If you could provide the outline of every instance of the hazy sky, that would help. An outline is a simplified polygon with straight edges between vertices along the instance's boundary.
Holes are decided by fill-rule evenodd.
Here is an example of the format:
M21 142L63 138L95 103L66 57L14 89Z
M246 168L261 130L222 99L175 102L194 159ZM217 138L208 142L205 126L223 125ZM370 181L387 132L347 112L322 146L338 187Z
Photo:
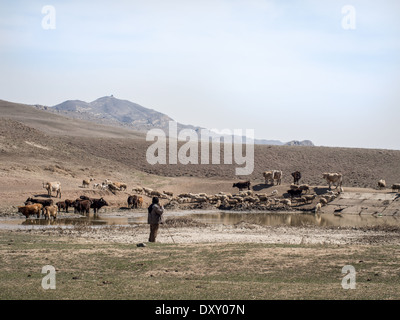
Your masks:
M1 1L0 8L0 99L30 104L56 105L66 100L77 99L89 102L106 95L128 100L167 114L178 122L220 129L254 129L256 138L277 139L282 141L311 139L316 145L400 149L400 1L337 0L311 1L226 0L66 1ZM55 16L48 16L52 11L41 11L48 4L55 9ZM355 11L341 11L345 5L350 5Z

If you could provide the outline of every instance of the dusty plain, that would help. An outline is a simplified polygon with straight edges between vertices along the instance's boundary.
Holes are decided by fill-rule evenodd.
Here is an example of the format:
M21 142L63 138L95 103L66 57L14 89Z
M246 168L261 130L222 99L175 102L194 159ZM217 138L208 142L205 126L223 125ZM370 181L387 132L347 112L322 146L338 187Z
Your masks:
M328 227L305 225L300 227L284 226L264 226L253 223L243 222L233 225L210 225L191 219L169 219L161 228L155 245L147 243L148 225L110 226L98 227L87 225L66 228L56 225L52 228L0 229L0 299L266 299L400 299L400 228L396 226ZM43 181L60 181L62 185L62 199L74 199L82 195L106 199L110 205L101 209L100 216L139 212L145 212L151 198L144 196L145 208L128 210L126 200L134 186L144 186L176 194L188 192L214 194L220 192L237 193L232 184L237 180L250 179L254 191L269 194L276 189L282 197L292 181L289 173L299 169L303 176L302 183L307 183L320 192L326 191L326 185L321 176L323 172L342 172L344 193L340 199L324 208L323 215L332 215L335 209L346 207L349 212L344 214L389 214L397 218L399 203L389 186L400 181L400 151L318 147L276 146L255 146L255 170L249 177L236 177L234 170L236 165L150 165L146 160L146 151L151 142L145 141L143 133L76 120L72 120L23 105L0 101L0 219L22 219L17 209L30 196L46 197L46 192L42 187ZM107 179L127 183L127 191L113 192L82 187L82 180L92 176L97 183ZM41 285L41 268L45 265L54 265L57 271L57 290L44 290ZM357 272L357 286L355 290L342 289L342 268L346 265L353 265ZM278 168L284 172L282 186L266 186L262 178L262 171ZM312 214L315 203L294 207L298 214ZM389 188L382 190L376 188L378 179L385 179ZM210 206L196 206L200 210L210 210ZM146 247L137 247L137 243L145 243ZM362 194L369 196L360 200Z

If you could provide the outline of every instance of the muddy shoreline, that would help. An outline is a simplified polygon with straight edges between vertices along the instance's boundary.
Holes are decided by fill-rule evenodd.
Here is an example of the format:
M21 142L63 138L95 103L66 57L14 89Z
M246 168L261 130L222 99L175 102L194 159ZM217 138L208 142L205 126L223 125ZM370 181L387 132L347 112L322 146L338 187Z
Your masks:
M241 222L235 225L214 225L204 224L192 221L187 221L180 225L167 224L160 227L157 242L168 244L209 243L257 243L280 244L308 244L331 245L400 245L400 228L392 226L380 227L374 226L357 228L353 227L327 227L309 226L299 227L277 226L263 226ZM144 224L121 226L83 226L75 227L33 228L10 230L0 230L3 233L26 233L59 237L59 236L103 243L113 242L134 244L147 242L149 233L148 225Z

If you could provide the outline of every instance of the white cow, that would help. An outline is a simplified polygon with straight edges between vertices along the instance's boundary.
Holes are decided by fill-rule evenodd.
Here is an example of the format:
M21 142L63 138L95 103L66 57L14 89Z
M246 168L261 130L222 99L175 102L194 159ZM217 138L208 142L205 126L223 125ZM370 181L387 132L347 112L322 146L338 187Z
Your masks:
M57 197L61 198L61 183L57 181L58 182L43 182L43 188L44 188L48 191L48 195L51 197L52 196L51 194L52 192L56 192L56 199Z
M269 184L271 181L274 186L275 179L277 181L277 185L279 185L281 184L282 176L282 171L280 170L273 170L271 171L267 171L263 172L263 176L265 181L265 184Z
M341 188L342 184L342 174L340 173L323 173L323 178L326 179L326 180L329 185L329 190L331 189L331 185L334 184L336 184L336 189L340 186Z

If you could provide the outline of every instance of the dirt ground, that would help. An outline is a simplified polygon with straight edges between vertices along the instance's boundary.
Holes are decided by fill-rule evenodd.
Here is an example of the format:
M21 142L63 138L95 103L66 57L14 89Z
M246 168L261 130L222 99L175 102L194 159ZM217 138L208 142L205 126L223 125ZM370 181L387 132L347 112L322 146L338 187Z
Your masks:
M29 106L0 101L0 217L19 217L17 207L22 205L28 197L47 197L46 190L41 186L44 181L60 181L62 185L62 196L60 200L75 199L82 195L93 197L103 197L110 205L101 209L100 213L106 214L127 207L127 198L136 186L148 187L155 190L172 192L176 195L180 193L206 193L212 195L220 192L237 193L237 189L232 187L233 183L242 178L250 179L254 192L270 195L273 190L277 190L280 198L283 198L291 182L290 172L301 170L303 178L300 183L306 183L312 186L312 192L323 193L327 191L326 185L322 178L322 172L341 172L343 176L343 186L347 195L368 194L376 196L366 205L364 200L357 202L342 197L338 205L327 206L324 211L329 212L346 205L369 214L375 213L365 209L377 208L384 209L382 198L395 195L390 188L378 191L376 187L378 179L385 179L388 187L400 181L400 151L387 150L284 146L255 146L255 168L253 173L246 177L237 177L234 173L235 165L182 165L150 165L147 161L145 155L150 142L146 142L142 133L76 120L67 119L59 115L38 110ZM175 234L175 239L192 239L195 233L199 242L214 237L216 241L223 241L220 231L207 227L199 231L195 228L178 230L183 235ZM94 189L92 184L100 183L106 179L127 183L127 191L113 193L109 191ZM279 168L284 172L282 185L274 186L265 185L262 176L262 171ZM241 237L240 230L252 233L252 228L236 228L226 227L226 241L242 241L256 236L249 234ZM272 230L262 233L266 241L282 241L291 230L278 229L284 233L274 238ZM293 205L291 209L312 211L318 200L303 206ZM299 230L299 235L293 238L292 242L307 241L308 235ZM88 188L82 188L82 180L90 177L95 179ZM399 206L397 201L391 210L391 215L398 215ZM144 195L144 209L150 204L151 198ZM333 237L334 233L326 231L328 235ZM168 201L162 199L162 204L166 205ZM161 240L170 241L171 237L167 238ZM140 240L132 237L132 241Z
M348 228L340 227L331 228L310 226L299 227L283 226L263 226L243 222L233 225L209 225L185 219L181 220L177 219L168 221L160 227L157 238L157 242L164 244L224 243L233 243L242 244L246 243L314 245L400 245L400 227L393 226ZM149 227L145 224L128 226L105 226L101 227L85 226L80 226L72 228L32 228L21 230L14 230L14 232L26 232L33 234L68 237L72 239L80 239L98 243L123 243L130 244L147 243L149 235Z
M249 177L237 177L234 173L235 165L151 165L146 161L145 154L149 144L142 135L116 128L67 119L25 106L0 101L0 219L13 219L22 217L17 211L29 196L48 197L41 184L46 181L60 181L62 185L62 200L75 199L82 195L104 198L110 205L100 210L100 215L126 214L127 198L134 187L139 186L175 193L238 193L232 183L245 178L249 179L255 192L271 195L274 189L283 198L291 182L290 172L300 170L303 176L301 183L312 185L312 192L325 193L328 187L321 177L323 172L342 172L344 195L323 208L323 214L333 215L336 208L346 208L348 214L378 214L386 211L395 217L399 215L399 202L390 188L391 184L400 182L400 151L317 147L255 146L255 170ZM96 261L103 261L104 247L111 256L125 245L122 266L116 264L114 255L109 262L111 267L107 269L100 262L93 272L93 287L87 288L92 297L97 297L99 276L114 270L123 270L134 258L131 248L143 242L160 256L160 266L166 261L173 264L177 261L164 257L178 251L184 252L190 275L178 273L171 281L157 276L158 266L146 261L143 265L152 266L145 275L154 280L154 293L162 282L165 297L185 297L186 292L192 292L192 298L221 297L220 287L225 298L286 298L315 296L321 286L318 281L311 287L306 280L309 268L301 264L306 260L315 263L315 252L320 252L326 259L316 262L323 268L328 268L330 259L337 256L337 247L350 256L367 250L369 258L379 270L387 270L387 277L379 288L370 285L375 276L365 276L365 288L369 292L357 291L361 298L372 296L390 299L398 295L391 293L392 273L398 274L398 260L396 255L400 244L400 229L395 226L344 227L292 226L265 226L244 222L233 225L208 225L189 219L167 219L167 223L161 226L155 247L147 243L149 232L148 225L112 226L94 226L86 225L71 227L8 229L0 230L4 268L0 270L1 282L8 291L4 291L5 297L24 297L24 293L15 291L17 282L8 280L17 260L29 267L33 256L38 266L43 265L41 253L34 256L29 247L37 245L49 247L45 253L48 264L52 259L58 264L65 260L66 277L75 272L79 273L73 280L88 274L84 265L77 269L74 262L68 262L75 254L90 255ZM266 261L260 258L259 244L267 256L278 265L284 260L288 270L281 274L279 268L272 269L283 282L302 266L304 273L297 281L301 284L292 292L286 288L281 290L282 295L275 295L274 284L248 278L250 274L264 276L270 272L264 266ZM123 182L128 185L127 191L114 192L93 189L93 183L100 183L106 179ZM262 171L280 168L284 173L282 185L266 186L262 178ZM187 285L187 278L202 273L205 265L210 270L220 270L213 280L196 280ZM227 255L224 263L207 258L216 252L224 254L226 246L230 246L241 262L237 263ZM110 282L133 285L142 284L140 276L133 282L130 273L126 278L112 275ZM81 285L60 298L75 298L89 282ZM229 278L226 267L233 269L243 268L240 278ZM317 203L295 206L289 209L311 212ZM376 187L378 179L385 179L389 188L378 191ZM82 180L90 177L95 179L88 188L82 188ZM144 208L137 210L145 212L152 198L144 196ZM14 277L24 284L28 276L19 273ZM33 289L31 297L44 297L42 292ZM342 292L339 296L335 293L324 295L329 298L345 298ZM252 252L242 256L243 246L250 246ZM115 287L113 298L119 298L122 291ZM295 249L292 256L283 256L281 252L290 250ZM128 292L144 292L147 285ZM20 247L24 250L11 250L16 241ZM264 287L259 293L253 281ZM129 296L134 298L153 297L149 295ZM366 259L357 256L357 264ZM57 250L50 246L59 242ZM196 252L196 259L192 259L191 252ZM64 251L64 245L74 246ZM65 284L70 284L72 279L66 279ZM168 200L162 200L162 204L167 205ZM105 286L103 278L99 286ZM343 257L342 265L347 263ZM244 286L247 291L242 295Z

